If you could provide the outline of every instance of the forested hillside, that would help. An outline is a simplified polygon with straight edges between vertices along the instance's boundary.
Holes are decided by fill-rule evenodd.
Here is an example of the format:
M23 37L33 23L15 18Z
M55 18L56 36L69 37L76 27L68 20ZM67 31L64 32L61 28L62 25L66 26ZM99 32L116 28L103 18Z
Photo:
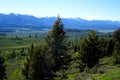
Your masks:
M27 36L0 36L0 80L119 80L120 78L120 66L119 68L120 62L120 29L118 29L108 36L101 36L96 33L96 31L92 30L86 35L85 35L74 37L69 36L64 27L64 25L61 18L58 16L52 27L52 28L47 34L43 34L46 36L41 36L36 34Z

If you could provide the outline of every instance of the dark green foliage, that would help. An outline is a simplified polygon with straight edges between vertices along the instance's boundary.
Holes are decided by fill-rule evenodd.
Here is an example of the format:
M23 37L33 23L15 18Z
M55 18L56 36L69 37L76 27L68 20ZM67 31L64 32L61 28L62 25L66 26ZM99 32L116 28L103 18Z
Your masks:
M8 59L14 59L16 57L16 53L14 48L11 52L10 54L9 52Z
M65 33L63 24L61 23L61 19L58 15L58 17L54 25L53 26L52 30L47 34L46 38L45 38L47 43L50 48L52 53L55 60L55 64L56 64L55 68L56 70L60 68L59 67L65 64L66 62L65 63L66 52L66 48L67 50L66 45L66 40L67 36L66 38L66 33Z
M26 80L29 80L30 78L29 74L30 70L30 58L28 57L26 57L24 61L24 64L22 68L22 74L25 76Z
M6 79L6 72L5 74L6 68L5 70L6 66L7 65L4 65L5 60L0 56L0 80L2 80Z
M40 46L38 45L34 47L34 46L33 44L29 50L29 57L27 57L24 63L24 65L22 69L23 75L27 78L25 79L36 80L49 80L53 79L54 74L53 69L54 63L54 59L53 59L51 54L50 53L48 48L44 46Z
M114 49L113 54L115 64L120 64L120 29L116 30L113 34L114 45Z
M108 48L107 44L108 46L108 40L104 38L102 38L99 40L100 46L100 48L102 52L101 55L101 57L108 56L108 51L107 53Z
M115 64L120 64L120 43L118 42L116 42L114 48L114 50L113 55Z
M99 47L99 39L97 35L96 37L95 31L91 31L90 35L89 33L87 37L88 38L83 39L82 43L81 41L80 50L80 58L79 56L80 60L80 64L83 68L87 66L89 67L87 68L91 68L98 63L99 59L101 55L101 51Z
M31 70L31 80L51 80L53 77L53 71L54 61L50 53L49 52L47 47L38 46L34 48L36 49L35 50L34 53L31 58L31 66L30 64Z
M28 48L28 53L30 57L31 58L34 52L34 45L33 43L29 49Z
M25 49L23 47L20 52L20 56L26 56L25 51Z
M117 29L113 34L113 39L116 41L120 42L120 29Z
M114 48L114 44L115 44L111 38L109 42L108 41L107 50L107 56L111 56L113 52Z
M72 47L74 50L74 52L78 52L80 49L79 43L79 39L78 38L74 38L76 39L72 42Z

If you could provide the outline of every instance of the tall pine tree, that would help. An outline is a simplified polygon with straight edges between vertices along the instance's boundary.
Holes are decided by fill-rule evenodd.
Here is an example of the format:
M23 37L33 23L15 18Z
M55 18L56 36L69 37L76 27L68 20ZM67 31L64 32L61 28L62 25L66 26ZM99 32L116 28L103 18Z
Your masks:
M27 80L49 80L53 79L54 74L53 69L54 64L54 60L51 55L48 48L46 46L42 46L38 45L34 46L32 43L30 50L29 48L29 55L26 59L23 66L22 71L23 75L25 76Z
M34 53L34 44L32 44L28 50L28 56L25 58L24 63L22 67L22 73L25 77L26 80L29 80L30 78L30 63L32 56Z
M6 72L5 74L6 68L5 70L6 66L7 65L4 65L5 60L0 56L0 80L2 80L6 79Z
M113 36L113 40L118 41L120 44L120 28L115 31L114 32L112 38Z
M43 46L36 46L34 52L34 53L31 58L31 65L30 63L31 70L30 77L31 75L31 80L49 80L53 79L54 74L53 69L54 64L54 60L49 52L49 49L47 47Z
M30 58L28 57L26 57L24 61L24 64L22 68L22 73L25 77L26 80L29 80L30 78L29 74L30 70Z
M99 47L99 40L98 35L97 37L95 31L91 31L90 35L89 33L87 37L88 38L83 39L82 43L81 41L80 49L79 54L80 52L80 57L79 57L81 62L80 65L82 65L84 69L86 67L91 68L98 63L99 59L101 55L101 51Z
M114 46L115 44L112 39L110 39L107 46L107 56L111 56L114 50Z
M120 64L120 43L118 42L115 43L113 54L114 60L115 65L116 64Z
M47 43L50 48L52 53L55 60L55 68L56 70L60 68L58 67L60 67L66 63L65 61L66 53L65 55L66 51L66 37L67 39L66 35L63 24L62 25L61 18L58 16L57 20L56 20L54 25L53 26L52 30L47 34L46 38L45 38Z

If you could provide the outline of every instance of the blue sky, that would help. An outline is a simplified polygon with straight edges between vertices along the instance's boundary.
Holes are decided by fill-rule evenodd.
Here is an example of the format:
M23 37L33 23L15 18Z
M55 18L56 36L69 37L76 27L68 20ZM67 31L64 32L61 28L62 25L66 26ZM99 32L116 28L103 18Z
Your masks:
M90 20L92 19L103 20L120 20L120 0L0 0L0 13L6 13L4 14L14 13L34 15L34 16L41 17L49 16L49 17L53 16L57 16L59 13L61 17L65 17L70 18L78 17Z

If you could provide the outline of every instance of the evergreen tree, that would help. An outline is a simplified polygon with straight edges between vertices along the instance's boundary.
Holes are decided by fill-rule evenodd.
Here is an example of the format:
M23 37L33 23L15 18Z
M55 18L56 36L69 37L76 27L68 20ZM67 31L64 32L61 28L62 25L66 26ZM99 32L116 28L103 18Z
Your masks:
M25 58L24 63L22 67L22 74L25 76L26 80L29 80L30 78L30 63L33 53L34 55L34 48L35 50L34 45L33 43L28 50L28 56Z
M23 47L20 52L20 56L26 56L25 51L25 49Z
M5 60L0 56L0 80L2 80L6 79L6 72L5 74L6 68L5 70L6 66L7 65L4 65Z
M114 58L114 63L116 64L120 64L120 43L118 42L116 42L114 48L113 56Z
M113 38L114 40L119 42L120 44L120 29L116 30L113 34Z
M22 73L25 77L26 80L29 80L30 78L29 74L30 70L30 58L28 57L26 57L24 61L24 64L22 68Z
M100 48L102 52L101 55L101 57L108 56L108 40L104 38L102 38L99 40L100 46Z
M30 68L31 66L31 70L30 77L31 75L31 80L49 80L53 79L54 74L53 71L54 61L51 55L47 50L48 50L48 48L43 46L36 46L35 49L34 53L31 58L31 63Z
M87 37L88 38L83 39L83 41L81 41L80 49L79 53L80 53L79 59L80 57L80 64L82 67L83 68L87 67L90 68L91 68L98 63L99 59L101 55L101 51L99 47L99 40L98 35L97 37L95 31L91 31L90 35L89 33Z
M14 59L16 57L16 53L14 48L9 55L10 60L11 59Z
M114 48L114 44L115 44L111 38L109 42L108 41L107 50L107 56L111 56L113 52Z
M64 27L61 21L61 18L58 16L57 20L56 20L54 25L53 26L52 30L47 34L46 38L45 38L47 43L50 48L52 53L55 60L55 68L56 70L60 68L59 67L65 64L66 62L65 63L65 58L67 54L65 54L66 52L66 37L67 39L66 34L64 30Z
M79 41L78 37L77 39L76 37L73 43L73 46L74 52L78 52L80 47L79 44L78 40Z
M54 64L54 60L49 52L49 49L47 47L43 46L35 46L32 44L30 49L29 50L29 57L27 57L24 63L22 70L23 74L26 78L28 80L50 80L52 79L54 75L53 68Z

